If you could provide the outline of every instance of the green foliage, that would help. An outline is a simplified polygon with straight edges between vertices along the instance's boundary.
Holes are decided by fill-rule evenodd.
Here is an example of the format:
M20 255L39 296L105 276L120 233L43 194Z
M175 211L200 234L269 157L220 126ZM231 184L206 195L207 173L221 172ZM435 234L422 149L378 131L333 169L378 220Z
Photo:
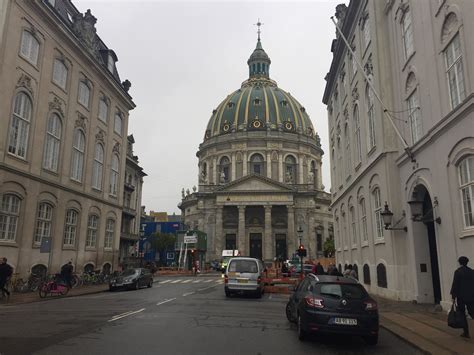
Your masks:
M168 250L173 249L176 241L176 237L172 234L156 232L152 236L151 242L152 246L152 248L159 252Z
M335 249L334 240L333 238L328 238L324 243L323 248L325 257L334 257L335 253Z

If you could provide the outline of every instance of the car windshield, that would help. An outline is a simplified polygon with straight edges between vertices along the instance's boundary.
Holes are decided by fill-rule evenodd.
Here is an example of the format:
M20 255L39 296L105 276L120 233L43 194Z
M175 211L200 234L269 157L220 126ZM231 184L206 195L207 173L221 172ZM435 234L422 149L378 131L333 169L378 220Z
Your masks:
M119 275L124 276L132 276L137 274L138 272L138 270L136 269L128 269L126 270L125 270Z
M359 285L353 284L346 284L324 283L316 284L314 289L316 294L337 298L341 298L358 300L363 299L367 297L367 293L363 287Z
M233 260L229 266L228 272L232 272L251 273L256 273L258 269L257 268L257 264L255 261L249 260Z

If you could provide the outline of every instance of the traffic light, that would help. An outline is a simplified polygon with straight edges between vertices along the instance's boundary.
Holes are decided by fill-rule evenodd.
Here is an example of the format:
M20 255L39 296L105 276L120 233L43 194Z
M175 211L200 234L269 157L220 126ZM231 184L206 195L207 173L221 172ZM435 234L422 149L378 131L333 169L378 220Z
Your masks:
M303 244L301 244L298 249L297 252L298 256L301 257L305 257L307 256L307 252L306 249L305 249Z

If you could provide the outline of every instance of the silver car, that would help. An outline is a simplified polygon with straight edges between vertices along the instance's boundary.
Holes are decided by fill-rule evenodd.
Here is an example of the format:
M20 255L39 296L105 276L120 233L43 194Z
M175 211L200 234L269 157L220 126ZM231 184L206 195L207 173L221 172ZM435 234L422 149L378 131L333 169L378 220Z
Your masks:
M224 288L226 297L230 297L233 293L240 293L242 292L255 294L257 297L261 298L264 292L264 287L263 274L265 271L264 263L258 259L246 257L237 257L229 260L224 276Z

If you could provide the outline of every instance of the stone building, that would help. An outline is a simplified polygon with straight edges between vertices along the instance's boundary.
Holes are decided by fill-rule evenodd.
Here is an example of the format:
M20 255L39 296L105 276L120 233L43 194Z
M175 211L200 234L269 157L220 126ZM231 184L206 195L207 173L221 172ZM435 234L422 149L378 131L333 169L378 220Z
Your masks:
M66 261L72 261L78 272L84 268L109 270L118 264L124 176L126 162L128 111L136 107L127 91L131 84L127 81L121 82L116 67L117 55L97 36L95 27L96 19L89 10L84 14L80 13L69 0L8 0L0 2L0 80L1 84L0 107L3 114L0 123L0 255L5 256L18 273L25 276L30 272L56 272Z
M120 245L120 255L119 262L122 264L136 264L137 258L138 243L140 236L141 203L143 183L143 178L147 175L139 164L138 157L133 154L133 145L135 142L133 135L129 135L127 139L127 147L123 197L123 206L121 226Z
M469 1L352 0L348 6L338 5L335 12L339 27L350 44L352 54L338 33L332 45L333 58L323 99L327 105L331 146L332 202L335 224L336 258L339 264L357 264L361 281L374 293L397 299L441 304L445 309L451 304L450 287L458 256L465 255L474 260L474 220L472 203L474 190L474 123L473 102L474 44L467 37L474 29L474 3ZM391 224L384 225L384 212L393 213Z
M299 244L297 229L302 228L302 242L306 247L311 258L322 256L324 241L332 236L332 225L331 214L328 209L330 200L321 183L321 157L323 153L318 136L304 107L287 92L279 88L269 74L271 60L262 47L259 34L257 45L248 61L249 78L243 82L240 88L227 96L213 112L205 131L204 139L197 152L199 171L199 188L185 194L183 189L183 198L180 207L184 224L189 228L207 232L207 260L219 259L223 249L238 249L241 254L261 258L266 261L272 261L276 257L290 258Z

